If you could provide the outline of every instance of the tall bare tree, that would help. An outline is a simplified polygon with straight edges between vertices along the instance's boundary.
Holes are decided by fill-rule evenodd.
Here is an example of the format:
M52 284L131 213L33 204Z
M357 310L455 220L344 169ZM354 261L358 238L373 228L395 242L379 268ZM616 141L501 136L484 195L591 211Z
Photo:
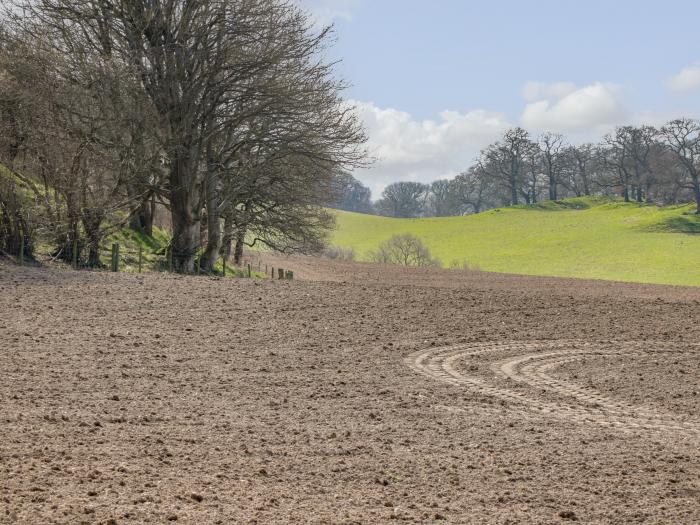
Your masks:
M664 145L673 155L682 168L682 186L692 191L696 206L696 213L700 215L700 122L694 119L682 118L671 121L661 128L660 135Z
M526 155L534 146L527 131L519 127L507 130L504 134L502 140L490 146L483 151L480 163L480 170L487 175L504 186L509 192L511 206L519 203L524 184L525 160Z
M547 132L539 138L539 146L542 162L543 173L547 176L549 200L557 200L558 196L558 186L560 182L560 176L562 168L562 151L565 147L563 135Z

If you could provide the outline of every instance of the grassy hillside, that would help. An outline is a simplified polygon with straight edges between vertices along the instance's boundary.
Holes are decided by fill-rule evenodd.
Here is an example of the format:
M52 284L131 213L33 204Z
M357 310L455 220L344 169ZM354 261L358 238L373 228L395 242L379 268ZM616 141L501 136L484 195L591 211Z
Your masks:
M422 239L444 266L464 263L487 271L643 282L700 286L700 220L690 212L694 209L689 206L660 208L655 206L616 202L592 198L583 198L493 210L481 214L463 217L412 219L397 219L337 211L338 227L332 238L333 245L355 248L360 260L366 260L369 252L396 233L412 233Z

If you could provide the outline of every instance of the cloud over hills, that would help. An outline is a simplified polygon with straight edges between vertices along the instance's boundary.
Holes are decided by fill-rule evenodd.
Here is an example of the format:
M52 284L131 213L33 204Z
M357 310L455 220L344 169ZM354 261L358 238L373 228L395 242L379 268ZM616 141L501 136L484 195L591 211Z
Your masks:
M684 68L682 70L667 81L667 87L672 91L679 93L687 93L700 89L700 63L695 64Z
M374 196L378 196L386 185L397 180L409 180L429 182L438 178L455 175L469 165L481 149L498 138L503 131L511 125L502 113L477 110L462 113L455 111L443 111L436 120L417 120L406 112L391 108L381 108L370 102L350 101L356 108L367 129L371 154L378 160L370 170L358 171L355 175L372 189Z

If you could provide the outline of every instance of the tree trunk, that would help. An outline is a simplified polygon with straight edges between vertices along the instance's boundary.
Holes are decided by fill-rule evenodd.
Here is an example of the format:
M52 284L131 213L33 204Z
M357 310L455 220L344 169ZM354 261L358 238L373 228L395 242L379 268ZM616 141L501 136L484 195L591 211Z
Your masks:
M78 227L78 223L71 220L68 225L68 229L64 235L58 239L59 246L55 256L59 259L72 264L74 252L74 242L77 238L78 244L77 242L78 251L77 255L79 265L80 263L80 254L81 248Z
M214 173L210 172L207 176L207 181L205 191L206 195L207 219L207 246L200 260L201 268L207 271L212 271L218 258L222 243L219 207L216 191L216 178Z
M550 172L549 179L549 199L552 200L557 200L557 185L555 177Z
M141 203L138 208L132 216L130 227L134 230L142 233L150 237L153 233L153 226L154 204L152 198L149 198Z
M518 196L517 183L515 177L513 177L510 182L511 190L511 201L512 205L517 205L518 203Z
M232 251L232 244L234 233L235 225L230 215L226 214L224 217L224 229L220 251L220 254L224 256L227 260L230 258Z
M246 232L246 228L240 228L236 233L236 241L234 255L234 262L236 265L240 265L242 260L243 254L244 243Z
M696 210L696 214L700 215L700 178L697 174L693 174L691 177L693 189L694 194L697 208Z
M626 202L630 202L629 189L630 188L626 185L625 184L623 191L623 195L625 203Z
M154 216L155 195L152 194L136 204L132 205L129 223L129 228L136 231L152 237L152 232ZM126 185L127 194L131 200L136 200L139 194L138 190L131 183Z
M199 211L194 210L199 203L196 193L195 184L191 183L196 177L196 165L187 155L175 156L170 174L170 200L173 235L172 246L173 270L179 273L192 274L195 270L195 260L198 246L200 223Z
M88 243L88 253L87 266L92 268L103 267L99 257L100 231L101 224L103 220L102 214L98 212L84 212L82 220Z

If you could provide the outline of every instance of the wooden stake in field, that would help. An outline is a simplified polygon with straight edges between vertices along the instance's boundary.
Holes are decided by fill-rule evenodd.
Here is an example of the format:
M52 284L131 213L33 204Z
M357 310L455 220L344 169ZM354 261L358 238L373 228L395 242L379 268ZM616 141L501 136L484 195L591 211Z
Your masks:
M226 274L226 267L227 259L226 261L226 256L225 254L223 255L222 256L223 275L225 278Z
M249 262L247 265L247 274L248 278L251 278L252 274L251 268L251 264Z
M20 228L20 244L19 261L19 265L23 267L24 261L25 241L23 228Z
M111 268L112 272L119 272L119 243L112 243L111 264Z
M143 248L141 244L139 244L138 261L138 273L142 273L143 252Z
M73 240L73 245L72 262L73 268L77 270L78 268L78 239L77 235L76 235Z
M172 244L167 248L166 249L166 254L168 262L168 268L169 272L173 273L173 261Z
M284 280L284 275L285 277L284 270L285 269L280 268L278 270L278 279L280 280Z

